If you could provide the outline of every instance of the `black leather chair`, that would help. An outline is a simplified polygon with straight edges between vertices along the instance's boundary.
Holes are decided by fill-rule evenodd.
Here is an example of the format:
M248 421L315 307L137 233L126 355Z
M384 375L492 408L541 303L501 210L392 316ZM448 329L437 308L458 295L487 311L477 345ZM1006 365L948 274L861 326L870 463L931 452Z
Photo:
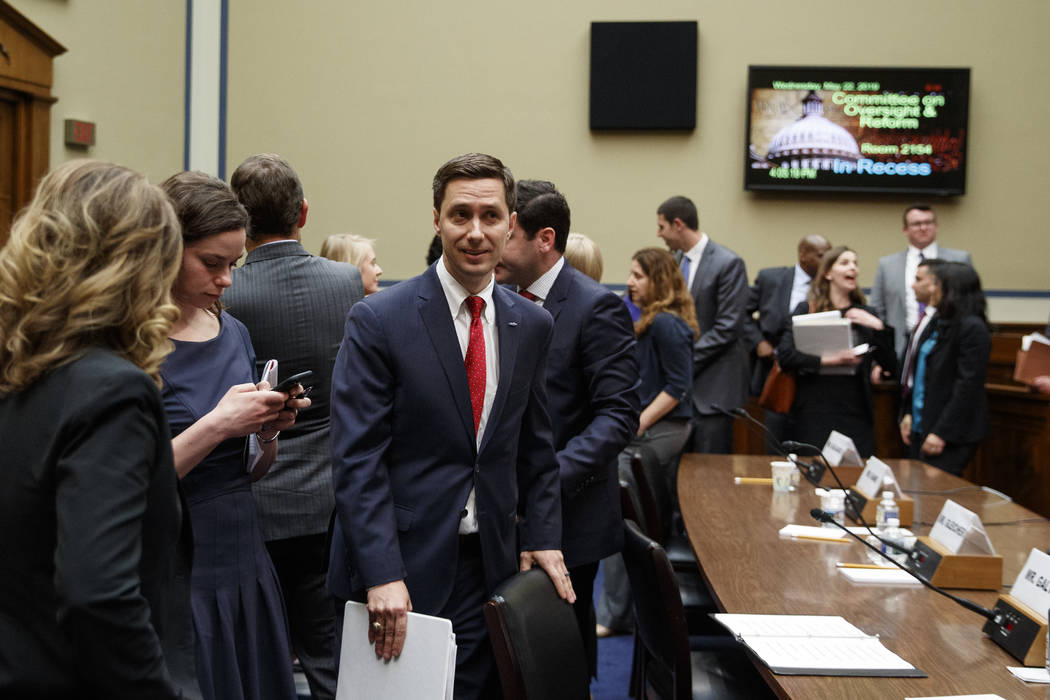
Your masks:
M506 700L540 700L558 698L586 700L589 696L589 668L575 615L570 604L559 597L548 575L541 569L535 568L513 576L499 586L484 607L486 623Z
M672 567L663 548L654 540L646 536L633 521L625 521L625 543L623 553L636 612L636 634L642 645L638 677L638 697L666 700L762 700L775 697L752 664L743 646L731 637L689 637L681 597Z

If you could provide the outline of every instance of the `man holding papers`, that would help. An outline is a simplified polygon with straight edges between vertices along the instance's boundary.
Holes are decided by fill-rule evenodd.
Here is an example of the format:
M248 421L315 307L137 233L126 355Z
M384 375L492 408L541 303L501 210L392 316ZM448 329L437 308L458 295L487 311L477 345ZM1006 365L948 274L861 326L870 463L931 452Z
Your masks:
M549 574L562 598L576 600L561 551L560 483L546 403L545 363L552 332L551 315L524 298L494 284L493 273L514 222L514 178L497 158L470 153L443 164L433 180L434 226L442 241L443 256L421 275L365 299L352 308L334 370L332 402L333 471L337 510L327 586L340 599L367 600L370 628L346 632L366 635L382 659L397 657L406 641L406 618L408 610L451 619L457 643L455 698L499 698L499 689L481 608L496 585L519 570L539 565Z

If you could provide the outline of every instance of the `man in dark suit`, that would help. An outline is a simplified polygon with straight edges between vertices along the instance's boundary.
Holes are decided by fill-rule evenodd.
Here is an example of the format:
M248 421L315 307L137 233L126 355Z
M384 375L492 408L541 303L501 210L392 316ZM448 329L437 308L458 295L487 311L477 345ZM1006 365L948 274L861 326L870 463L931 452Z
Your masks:
M332 544L328 586L338 598L368 601L369 630L347 630L347 634L367 634L379 658L398 656L405 642L407 611L451 618L457 645L455 696L460 699L500 696L481 607L496 585L520 569L542 566L563 598L575 602L570 576L562 556L560 487L546 403L545 370L553 323L548 313L495 283L492 275L514 223L514 178L497 158L471 153L446 162L434 177L434 228L442 238L443 256L421 275L369 297L351 310L333 378L333 466L337 521Z
M549 181L523 180L517 184L517 218L495 274L498 282L515 285L517 292L545 309L554 318L554 333L547 365L547 392L561 482L563 534L562 549L577 595L575 609L593 674L596 670L597 648L593 602L593 586L600 559L622 550L623 532L616 458L637 431L640 407L637 392L639 380L632 323L622 299L571 266L563 256L570 229L570 209L563 195Z
M913 285L918 265L925 259L936 259L973 264L970 255L965 251L940 247L936 240L938 230L935 212L929 204L915 202L906 208L903 215L903 230L909 243L908 249L880 259L869 300L878 317L895 330L895 353L901 358L910 334L920 318L925 307L915 299Z
M745 328L748 344L755 357L751 378L751 394L760 395L773 363L774 350L777 346L791 312L798 304L806 299L810 282L818 267L821 257L830 247L829 242L820 234L812 234L801 239L798 244L798 263L794 266L767 268L760 270L753 285L750 289L746 311L748 318ZM779 441L785 439L788 415L765 410L765 424ZM778 450L767 442L767 451L771 454L777 454ZM757 310L758 318L752 318Z
M748 293L747 275L744 261L732 251L710 240L706 233L699 231L697 208L687 197L677 196L666 200L657 210L658 235L672 251L678 251L683 274L694 300L700 334L694 346L693 432L692 452L730 453L732 449L732 419L719 411L741 407L747 402L749 377L748 351L745 345L745 310Z
M300 231L305 223L308 207L298 175L282 157L272 154L251 155L234 172L230 184L251 217L247 243L248 254L242 266L233 271L233 284L222 297L230 313L247 325L259 362L278 359L281 378L307 370L314 371L312 405L282 437L279 457L269 472L253 486L261 527L284 593L293 649L302 664L313 698L334 698L336 683L333 630L334 602L324 585L328 559L326 536L333 506L329 441L329 396L332 370L347 312L364 295L360 273L355 266L309 255L300 242Z

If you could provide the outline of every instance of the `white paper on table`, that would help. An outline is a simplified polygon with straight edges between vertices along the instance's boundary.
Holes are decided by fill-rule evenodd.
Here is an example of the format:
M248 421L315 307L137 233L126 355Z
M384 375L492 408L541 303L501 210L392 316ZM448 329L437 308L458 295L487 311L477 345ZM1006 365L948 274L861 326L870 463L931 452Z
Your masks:
M864 671L915 671L914 666L886 648L877 636L870 636L840 616L720 614L711 616L725 626L776 673L806 672L810 673Z
M1007 670L1022 681L1033 683L1050 684L1050 674L1045 667L1007 667Z
M885 489L886 476L890 477L893 488L898 498L902 496L902 493L891 468L885 463L875 457L870 457L856 485L856 489L869 500L876 499L881 499L881 494Z
M845 466L862 466L864 462L852 439L845 434L832 430L822 449L822 456L832 467Z
M839 541L843 539L847 536L842 530L822 527L818 526L808 526L793 524L788 524L779 530L779 535L782 537L822 539L832 541Z
M1050 339L1041 333L1037 332L1035 332L1023 336L1021 342L1021 350L1026 352L1030 349L1032 341L1048 345L1050 345Z
M1006 700L997 694L969 694L967 695L939 696L909 696L904 700Z
M841 567L838 571L853 583L889 586L922 586L920 582L907 572L899 569L866 569Z
M351 601L346 603L336 700L372 700L376 698L410 698L422 700L447 700L452 697L456 651L455 638L450 620L408 612L406 642L401 656L388 662L376 658L373 647L368 641L367 634L369 622L367 605Z

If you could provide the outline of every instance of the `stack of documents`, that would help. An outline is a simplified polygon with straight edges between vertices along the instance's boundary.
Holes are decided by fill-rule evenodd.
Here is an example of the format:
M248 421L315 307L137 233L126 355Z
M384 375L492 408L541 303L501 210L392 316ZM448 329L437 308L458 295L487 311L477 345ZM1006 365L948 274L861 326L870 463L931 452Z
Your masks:
M451 700L455 670L456 644L450 620L408 612L406 641L401 656L388 662L376 658L374 648L368 641L369 616L366 605L355 602L347 602L345 610L339 672L337 684L337 700L374 700L378 698L411 698L421 700Z
M1050 339L1040 333L1033 333L1022 337L1021 349L1017 352L1014 376L1015 381L1031 384L1037 376L1050 375Z
M926 674L884 647L878 637L868 635L839 616L716 614L712 614L713 618L729 629L735 637L752 650L774 673L784 675L874 676L893 677L926 677Z
M845 318L837 311L799 315L792 317L793 332L795 345L800 352L818 356L839 352L853 347L853 339L850 320ZM821 367L820 374L853 374L857 369L853 366Z

